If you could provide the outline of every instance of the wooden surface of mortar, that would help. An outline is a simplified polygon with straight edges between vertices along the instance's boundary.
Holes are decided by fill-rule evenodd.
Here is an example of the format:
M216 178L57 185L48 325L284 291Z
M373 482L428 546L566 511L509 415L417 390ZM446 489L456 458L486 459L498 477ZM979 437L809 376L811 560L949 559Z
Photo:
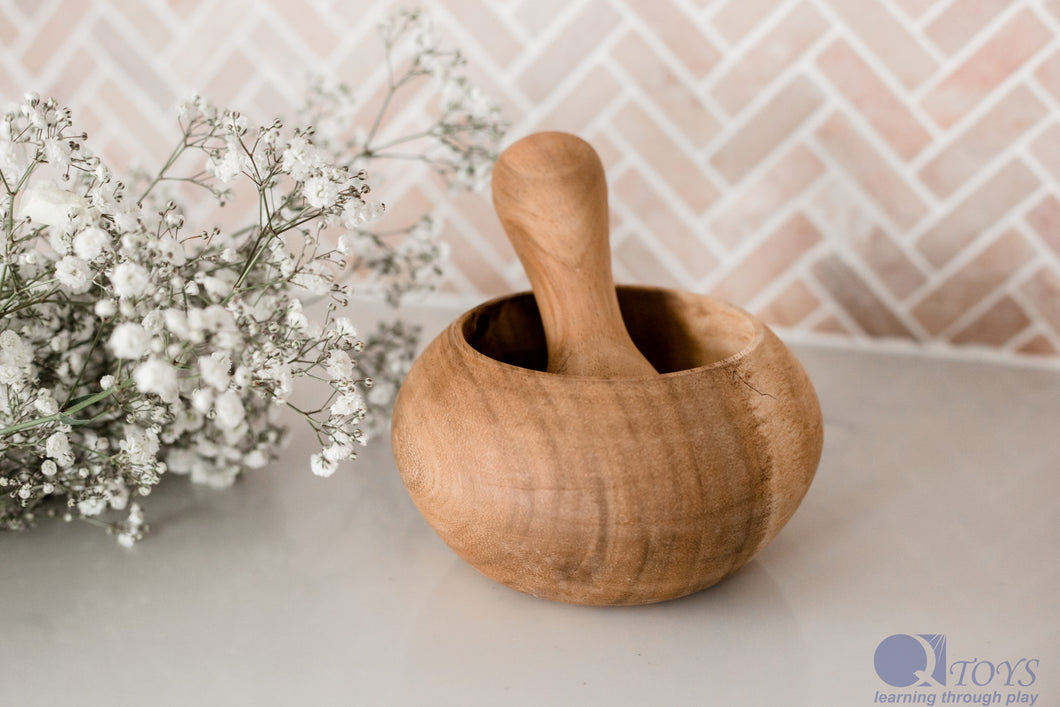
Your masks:
M819 462L822 442L821 413L814 390L797 360L768 328L743 311L708 297L658 288L619 287L622 315L635 343L662 376L613 379L546 374L544 333L534 300L528 293L500 299L466 312L429 346L411 371L401 391L394 416L393 441L398 467L413 500L428 522L458 554L489 577L529 594L567 602L603 605L642 604L680 597L711 585L743 566L781 530L804 496Z

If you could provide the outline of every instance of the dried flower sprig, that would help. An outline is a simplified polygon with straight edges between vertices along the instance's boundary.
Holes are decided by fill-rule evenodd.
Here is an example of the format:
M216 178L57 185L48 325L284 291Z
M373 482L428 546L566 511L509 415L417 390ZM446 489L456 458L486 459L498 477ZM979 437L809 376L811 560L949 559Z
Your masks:
M416 154L454 183L482 182L501 134L495 108L468 88L453 57L426 43L423 15L405 12L383 27L388 67L403 36L414 36L410 73L388 82L393 92L407 85L406 75L438 77L444 102L439 122L426 132L375 143L391 94L363 139L343 138L342 113L352 105L348 89L315 87L307 108L327 131L309 125L288 129L282 120L254 128L244 116L195 97L180 107L181 140L155 175L123 184L86 146L87 135L74 129L69 110L31 94L0 120L0 528L17 529L31 525L39 514L82 519L109 529L124 545L136 542L146 529L141 501L168 473L187 474L195 481L222 487L273 458L286 433L279 412L286 407L301 416L316 435L321 449L309 460L312 472L327 477L380 427L412 357L417 332L399 323L385 325L365 341L342 312L352 290L367 288L396 303L405 292L428 287L445 252L429 214L402 228L372 231L384 207L369 197L365 168L398 146L429 140ZM257 215L242 228L189 230L180 189L204 189L224 204L239 183L254 188ZM312 405L296 404L291 396L301 380L315 380L323 393Z

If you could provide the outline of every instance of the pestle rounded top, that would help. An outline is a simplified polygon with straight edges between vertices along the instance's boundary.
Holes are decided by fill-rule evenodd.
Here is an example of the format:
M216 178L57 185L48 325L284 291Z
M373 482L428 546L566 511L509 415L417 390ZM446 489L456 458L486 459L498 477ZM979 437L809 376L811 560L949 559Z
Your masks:
M543 132L520 139L501 154L493 170L492 189L494 206L503 226L529 278L546 333L549 373L625 378L657 375L656 371L634 345L624 325L615 290L611 267L607 187L603 167L594 149L587 142L569 133Z

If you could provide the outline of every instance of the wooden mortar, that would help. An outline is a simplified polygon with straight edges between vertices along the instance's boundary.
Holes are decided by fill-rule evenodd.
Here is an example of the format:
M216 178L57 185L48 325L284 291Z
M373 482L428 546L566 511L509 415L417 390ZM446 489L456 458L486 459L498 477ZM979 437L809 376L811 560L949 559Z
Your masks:
M823 437L820 408L811 383L795 357L765 325L741 309L706 296L658 288L612 286L605 182L598 158L588 145L568 134L544 133L520 140L503 154L494 171L494 203L535 290L496 299L463 314L428 346L405 379L395 407L392 435L395 457L405 485L424 518L457 553L484 574L511 587L541 597L578 604L619 605L651 603L679 597L710 586L742 567L782 529L806 493L820 458Z

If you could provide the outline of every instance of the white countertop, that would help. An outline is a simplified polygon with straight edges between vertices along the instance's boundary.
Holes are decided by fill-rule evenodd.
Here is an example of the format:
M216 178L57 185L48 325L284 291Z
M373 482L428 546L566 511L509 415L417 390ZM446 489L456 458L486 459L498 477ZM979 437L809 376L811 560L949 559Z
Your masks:
M982 689L970 684L913 690L924 699L953 694L1037 695L1036 705L1060 706L1060 372L803 346L794 347L817 387L825 417L825 452L815 481L802 506L780 536L741 572L713 588L674 602L637 608L588 608L550 603L498 586L460 561L422 520L403 489L386 440L371 445L358 463L325 480L307 470L308 436L298 437L279 462L220 492L172 480L147 501L153 532L132 551L78 524L52 523L25 534L0 533L0 705L751 705L856 707L905 692L880 680L872 663L878 643L892 634L945 634L950 670L963 661L1038 659L1032 685L1003 684L1002 675ZM435 332L453 312L427 313L421 316Z

